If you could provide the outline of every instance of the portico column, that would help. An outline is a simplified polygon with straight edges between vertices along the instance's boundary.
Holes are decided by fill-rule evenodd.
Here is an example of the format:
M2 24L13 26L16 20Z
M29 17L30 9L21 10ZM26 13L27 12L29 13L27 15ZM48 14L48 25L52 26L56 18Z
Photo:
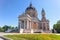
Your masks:
M19 21L20 32L19 30L20 34L21 32L21 21Z
M25 19L24 21L24 30L25 28Z
M23 33L22 22L21 20L20 23L20 33ZM23 25L24 25L24 24L23 23Z
M28 19L27 21L27 30L28 28Z
M30 30L31 28L31 20L30 22Z
M18 32L20 32L20 20L18 23Z
M20 22L19 26L20 24L20 30L21 28L21 20Z
M31 20L30 24L31 22L30 26L31 30L31 33L33 33L33 22Z
M33 29L33 25L31 20L31 29Z

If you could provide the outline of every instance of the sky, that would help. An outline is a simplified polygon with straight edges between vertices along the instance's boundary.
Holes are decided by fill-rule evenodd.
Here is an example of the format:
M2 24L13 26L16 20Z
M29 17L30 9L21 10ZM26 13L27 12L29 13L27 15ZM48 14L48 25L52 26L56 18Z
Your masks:
M36 9L38 14L38 17L41 21L41 12L42 8L44 8L46 15L47 20L48 19L50 23L49 22L50 28L51 29L52 29L54 24L59 20L60 20L60 0L0 0L0 26L9 25L14 26L18 26L18 16L25 12L25 10L29 5L31 2L32 4Z

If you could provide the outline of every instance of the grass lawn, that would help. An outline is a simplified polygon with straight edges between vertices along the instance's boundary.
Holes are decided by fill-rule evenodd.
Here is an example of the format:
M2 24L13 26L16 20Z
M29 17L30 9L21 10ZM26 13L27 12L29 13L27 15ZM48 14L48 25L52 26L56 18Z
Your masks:
M60 35L50 34L19 34L17 35L6 35L4 36L12 39L15 40L60 40Z

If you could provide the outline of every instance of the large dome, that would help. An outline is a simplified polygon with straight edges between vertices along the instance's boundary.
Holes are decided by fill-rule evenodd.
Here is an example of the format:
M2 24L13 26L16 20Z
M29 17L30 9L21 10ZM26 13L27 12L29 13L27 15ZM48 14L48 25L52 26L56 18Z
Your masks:
M32 6L31 2L29 6L29 7L26 8L26 12L28 10L34 10L36 9Z
M32 17L37 17L37 12L35 8L35 6L34 8L30 2L29 8L28 6L25 11L25 12L31 16Z

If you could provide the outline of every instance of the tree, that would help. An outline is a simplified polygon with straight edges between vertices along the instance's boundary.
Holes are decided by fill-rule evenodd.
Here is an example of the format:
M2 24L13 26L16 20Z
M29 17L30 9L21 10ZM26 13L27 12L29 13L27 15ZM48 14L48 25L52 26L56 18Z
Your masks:
M2 27L2 28L4 32L8 30L9 26L5 25Z
M2 28L0 26L0 32L2 32Z
M60 20L56 22L58 23L56 24L60 24Z
M9 29L13 30L15 28L13 26L9 26Z
M54 29L58 32L56 33L60 33L60 20L58 21L57 22L57 23L53 25L53 29Z
M8 30L8 29L13 30L18 27L11 26L5 25L2 27L0 27L0 32L4 32Z

